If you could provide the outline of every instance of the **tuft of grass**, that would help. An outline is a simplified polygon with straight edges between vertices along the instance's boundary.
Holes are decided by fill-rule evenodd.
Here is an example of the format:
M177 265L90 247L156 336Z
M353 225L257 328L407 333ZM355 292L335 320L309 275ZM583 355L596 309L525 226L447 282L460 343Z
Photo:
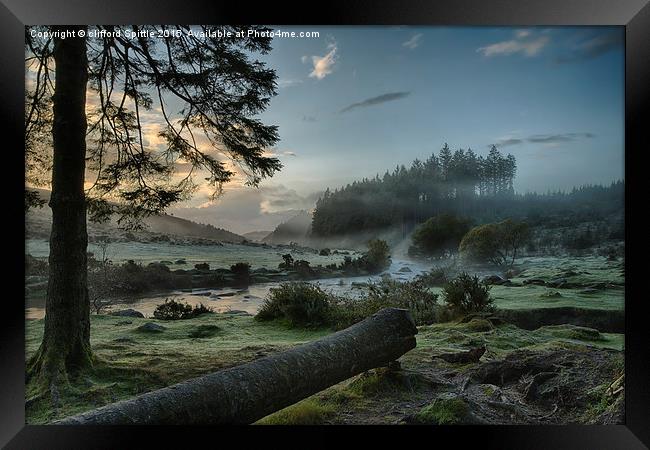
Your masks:
M553 326L545 326L540 328L540 330L544 330L553 336L559 338L584 341L602 341L606 338L597 330L592 328L570 325L555 325Z
M416 421L423 424L446 425L451 425L461 423L468 413L468 407L464 400L455 396L454 398L438 398L433 402L420 410L415 416Z
M211 337L218 333L221 330L218 326L210 324L206 324L202 325L198 325L195 329L190 331L187 335L191 338L204 338Z
M466 324L467 329L473 332L486 332L490 331L494 328L492 324L489 320L480 318L475 318Z
M332 405L313 398L309 398L276 412L257 421L256 424L263 425L318 425L322 424L335 413L336 408Z

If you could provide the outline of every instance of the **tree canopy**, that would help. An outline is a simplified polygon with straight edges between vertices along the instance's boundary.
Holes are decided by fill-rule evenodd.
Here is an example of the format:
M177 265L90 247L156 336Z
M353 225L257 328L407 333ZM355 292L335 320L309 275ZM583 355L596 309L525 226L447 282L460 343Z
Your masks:
M207 183L214 197L239 171L245 175L247 183L254 186L281 168L280 161L266 152L278 139L277 126L263 124L256 115L265 109L276 92L276 73L251 56L270 52L272 39L259 32L236 37L232 27L217 27L233 31L231 37L207 38L216 26L145 26L98 26L89 28L85 38L87 53L87 140L86 193L91 219L104 220L109 213L117 213L125 225L136 226L142 217L160 212L173 203L189 197L200 183ZM54 64L54 39L50 27L36 26L26 30L26 59L27 81L25 121L27 180L31 186L49 186L52 157L52 99L56 83L56 68ZM27 205L37 201L32 192L27 192ZM250 26L252 30L265 31L264 27Z

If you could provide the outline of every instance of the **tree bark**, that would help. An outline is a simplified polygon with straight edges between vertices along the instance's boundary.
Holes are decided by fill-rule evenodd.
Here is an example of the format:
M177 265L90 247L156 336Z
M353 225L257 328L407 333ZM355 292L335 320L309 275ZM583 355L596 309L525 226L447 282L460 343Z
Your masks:
M408 311L403 309L387 308L353 326L314 342L242 365L210 374L61 420L54 424L71 425L87 424L98 425L129 424L179 424L183 425L248 424L355 375L370 369L385 366L416 346L415 336L417 329Z
M53 27L53 31L66 30L75 30L75 37L54 38L54 57L56 74L53 101L53 151L52 190L49 205L52 211L52 223L50 239L49 272L43 341L31 364L32 374L39 374L49 384L66 381L68 372L88 366L91 362L89 304L87 285L87 246L86 211L84 191L86 144L86 90L88 78L87 69L86 38L76 35L81 30L86 31L86 26Z

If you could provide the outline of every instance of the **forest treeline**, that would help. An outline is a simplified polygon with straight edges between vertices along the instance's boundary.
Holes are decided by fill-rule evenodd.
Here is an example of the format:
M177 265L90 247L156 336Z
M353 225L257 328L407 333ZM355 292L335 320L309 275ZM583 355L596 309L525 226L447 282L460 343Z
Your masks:
M566 213L583 214L590 218L622 211L624 206L624 181L617 181L608 186L588 185L577 187L570 191L516 194L513 187L517 167L515 158L512 154L504 155L493 145L487 157L478 155L470 149L452 151L446 143L438 154L434 153L424 161L417 159L408 167L401 165L389 172L349 184L334 190L327 189L317 202L312 221L312 236L326 237L394 227L400 227L406 232L433 216L443 213L454 213L481 223L512 217L537 219L541 216Z

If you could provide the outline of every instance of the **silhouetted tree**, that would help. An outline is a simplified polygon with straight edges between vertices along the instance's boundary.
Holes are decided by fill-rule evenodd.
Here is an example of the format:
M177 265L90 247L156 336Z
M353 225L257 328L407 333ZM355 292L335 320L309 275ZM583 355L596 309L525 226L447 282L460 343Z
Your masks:
M29 377L36 375L46 389L67 381L67 373L91 366L89 306L87 283L87 211L93 220L105 220L112 214L118 214L120 225L136 228L143 217L162 212L170 205L189 196L196 189L195 176L203 177L217 195L234 174L235 165L247 175L249 184L254 186L282 167L278 159L266 156L265 150L278 141L277 127L265 125L254 116L265 109L276 90L276 74L251 55L269 52L271 40L266 34L236 35L238 29L226 27L233 37L217 37L215 27L155 26L52 26L35 26L26 28L27 80L25 132L26 136L27 180L31 185L50 185L52 217L45 326L42 344L28 366ZM144 114L160 118L165 124L154 142L149 142L143 131ZM188 167L187 174L178 177L177 167ZM26 195L26 204L33 204L34 193ZM180 106L179 112L169 104L173 103ZM263 32L263 27L248 27Z

